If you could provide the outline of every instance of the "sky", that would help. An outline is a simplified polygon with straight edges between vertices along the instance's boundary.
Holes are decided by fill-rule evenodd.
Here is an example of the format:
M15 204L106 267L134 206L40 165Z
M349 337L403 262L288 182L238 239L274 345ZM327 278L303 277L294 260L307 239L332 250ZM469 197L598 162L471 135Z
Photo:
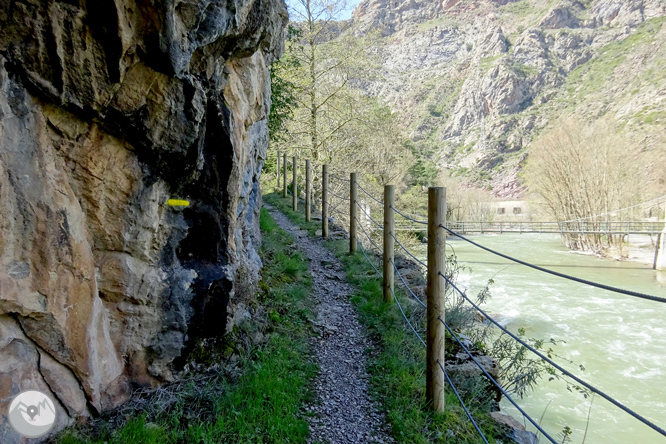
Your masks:
M350 0L348 9L344 12L343 16L340 17L341 20L345 20L351 18L351 13L356 6L357 6L360 1L361 0Z
M348 0L348 6L346 10L340 15L339 19L341 20L345 20L351 18L351 14L353 10L358 4L362 0ZM298 3L294 0L287 0L287 4L291 7L292 4L296 4ZM293 16L291 19L293 20Z

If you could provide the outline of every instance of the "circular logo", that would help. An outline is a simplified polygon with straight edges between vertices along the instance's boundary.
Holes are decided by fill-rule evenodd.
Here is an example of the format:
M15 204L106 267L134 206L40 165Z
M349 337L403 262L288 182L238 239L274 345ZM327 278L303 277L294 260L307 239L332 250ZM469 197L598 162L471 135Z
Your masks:
M22 392L14 398L10 405L8 418L11 425L18 434L28 438L36 438L44 435L50 431L54 424L56 419L56 414L55 405L52 399L47 395L38 391L31 390Z

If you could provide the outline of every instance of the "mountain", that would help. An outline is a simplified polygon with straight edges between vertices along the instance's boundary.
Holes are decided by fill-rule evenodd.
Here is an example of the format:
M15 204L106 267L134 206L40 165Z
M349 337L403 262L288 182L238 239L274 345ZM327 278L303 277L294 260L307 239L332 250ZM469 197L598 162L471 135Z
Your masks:
M517 179L521 162L525 160L531 143L546 128L561 119L576 114L589 121L607 116L618 120L623 133L631 140L642 143L648 149L655 145L666 120L666 54L665 3L661 0L442 0L363 0L353 12L351 23L362 32L378 29L381 35L377 51L381 62L382 76L361 86L371 94L377 95L405 117L409 136L417 152L440 167L473 183L491 188L497 197L517 197L526 189Z

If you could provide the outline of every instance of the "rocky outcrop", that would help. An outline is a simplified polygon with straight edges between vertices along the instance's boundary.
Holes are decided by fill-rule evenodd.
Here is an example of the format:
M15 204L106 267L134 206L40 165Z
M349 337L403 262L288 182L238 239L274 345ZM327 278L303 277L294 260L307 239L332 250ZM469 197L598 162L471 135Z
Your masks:
M126 400L133 386L152 386L174 379L188 346L198 337L220 336L233 324L230 307L253 289L260 268L258 218L260 196L258 180L268 144L267 114L270 106L270 82L267 65L280 50L287 13L283 0L211 0L138 2L133 0L14 1L0 0L0 151L0 411L3 415L12 397L24 389L40 389L55 397L60 419L57 430L72 420L115 407ZM0 432L3 442L19 442L3 416ZM169 198L188 199L187 208L166 205Z
M660 101L658 91L664 83L660 78L637 94L629 105L619 97L624 91L637 89L633 82L639 70L647 77L651 70L661 71L656 64L648 66L639 60L624 69L634 71L623 80L624 88L617 87L612 75L612 68L627 51L625 47L614 61L605 61L584 89L600 93L598 98L568 103L572 90L585 81L585 76L597 59L627 42L627 46L640 51L641 57L650 59L664 38L651 36L650 28L660 29L666 12L664 0L563 0L546 4L536 0L445 0L436 2L419 0L362 0L353 13L350 28L365 31L379 27L384 35L379 44L382 71L376 80L363 85L367 92L380 97L402 116L417 152L434 153L429 160L457 175L462 170L470 181L484 188L491 186L496 197L515 197L526 188L518 183L517 173L530 144L550 122L562 116L580 112L579 107L585 101L588 114L600 115L608 112L611 107L626 121L628 114L640 115ZM661 105L656 111L663 112Z

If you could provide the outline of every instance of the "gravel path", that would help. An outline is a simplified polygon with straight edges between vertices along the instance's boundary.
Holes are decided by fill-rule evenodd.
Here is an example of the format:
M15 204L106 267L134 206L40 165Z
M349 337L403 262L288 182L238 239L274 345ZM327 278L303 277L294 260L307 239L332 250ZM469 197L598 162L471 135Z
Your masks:
M308 443L313 444L323 443L334 444L368 443L386 444L394 443L385 416L369 397L369 376L366 371L367 360L364 352L372 347L372 343L366 336L358 321L355 310L349 301L353 289L345 281L342 265L333 254L322 245L321 239L309 237L307 232L294 225L284 214L266 205L271 215L281 228L295 237L299 248L305 253L310 262L310 269L313 279L313 296L316 302L317 319L313 321L314 326L321 331L321 335L312 339L312 346L320 371L315 381L315 402L306 409L314 414L309 420L311 434Z

